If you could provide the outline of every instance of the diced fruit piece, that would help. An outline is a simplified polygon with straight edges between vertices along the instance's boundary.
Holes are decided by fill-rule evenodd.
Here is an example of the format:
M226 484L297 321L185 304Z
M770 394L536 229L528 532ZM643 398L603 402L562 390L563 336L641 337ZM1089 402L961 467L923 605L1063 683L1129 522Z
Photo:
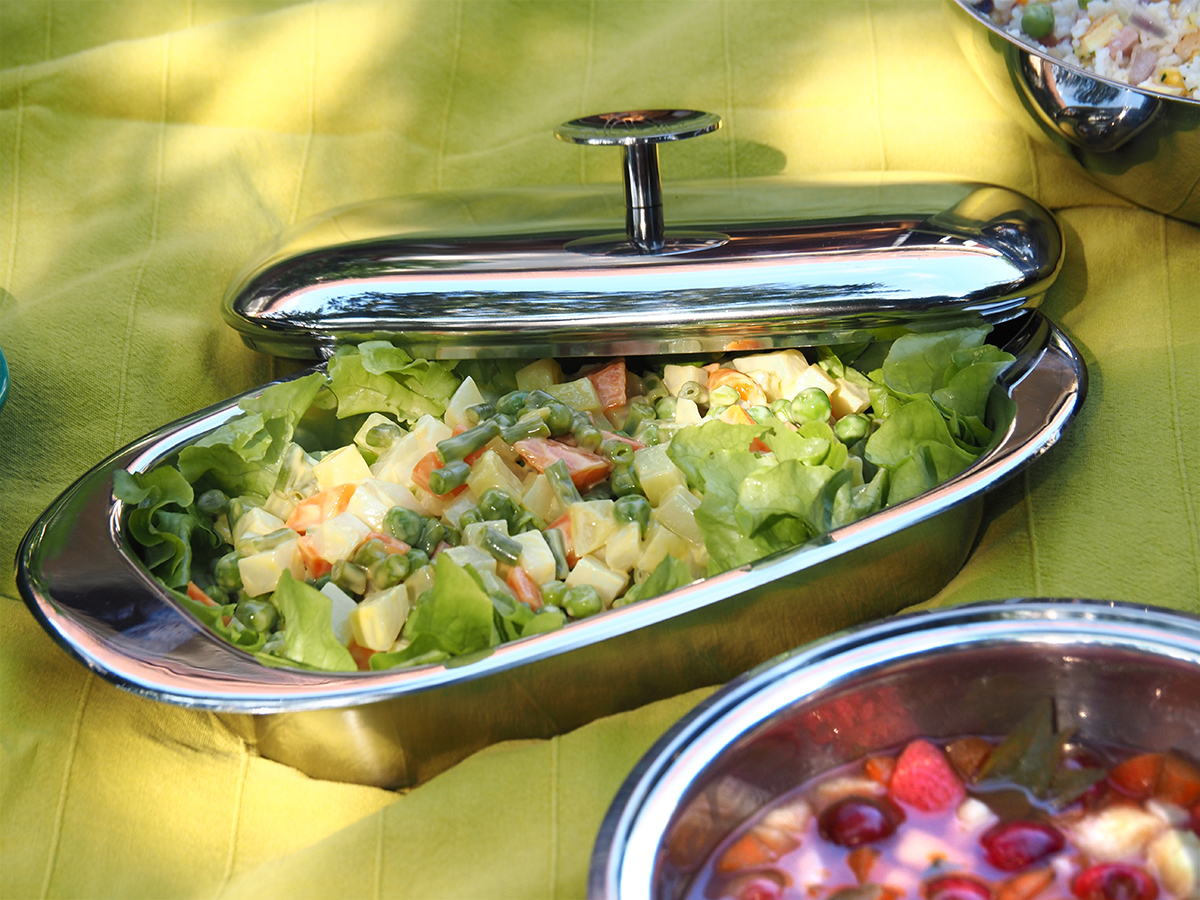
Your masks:
M256 597L274 591L283 572L287 569L296 579L302 579L306 571L299 552L298 539L283 543L272 549L240 559L237 564L244 589L249 596Z
M1153 840L1147 848L1147 860L1151 870L1163 883L1171 894L1178 897L1193 897L1200 886L1200 838L1190 831L1171 829Z
M895 767L895 758L888 756L875 756L867 759L864 764L864 774L872 780L886 787L890 780Z
M614 512L614 504L612 500L596 500L573 503L568 510L571 521L572 537L575 553L580 556L585 556L604 546L609 537L617 530L618 525Z
M590 380L596 392L602 409L607 410L623 405L626 401L627 373L624 359L618 359L601 368L588 373L586 377Z
M883 797L886 793L886 786L868 778L845 776L825 779L814 788L814 800L820 808L824 808L842 799L853 796L866 797Z
M1109 784L1123 794L1139 799L1148 797L1156 784L1163 765L1163 753L1146 753L1131 758L1120 763L1111 769L1107 777Z
M348 559L371 531L371 527L350 513L341 513L306 531L309 547L316 555L330 563Z
M621 594L628 582L628 576L624 573L615 571L602 563L594 557L584 555L575 565L565 582L568 588L589 584L597 590L606 608Z
M320 591L331 600L331 623L334 634L341 643L349 644L352 637L352 630L350 624L350 615L356 608L356 602L333 582L328 582Z
M370 469L356 445L350 444L326 455L314 466L314 474L322 491L344 484L359 484L371 475Z
M984 849L986 858L991 865L1003 871L1012 872L1021 870L1062 849L1065 843L1063 835L1056 829L1046 823L1030 821L1011 821L994 825L979 838Z
M905 818L903 811L885 799L872 797L848 796L836 802L821 812L818 821L818 829L823 838L842 847L853 847L882 840L894 833L897 827Z
M734 900L779 900L783 895L783 885L779 879L763 874L755 874L738 882L733 894Z
M446 411L443 418L446 424L453 429L459 426L470 427L476 423L470 421L466 411L472 406L483 403L484 399L472 377L468 375L459 386L447 405Z
M1055 871L1051 866L1015 875L1005 882L998 890L996 894L996 900L1032 900L1048 887L1055 882L1056 875Z
M686 488L686 479L683 473L667 455L667 445L658 444L635 451L634 467L644 493L654 507L659 505L673 488L678 486Z
M354 640L358 645L377 651L389 650L398 637L409 612L408 590L405 584L400 584L368 597L355 607L349 618Z
M605 479L614 467L612 463L596 454L549 439L533 438L516 442L513 446L527 463L539 472L544 472L548 466L560 459L565 462L572 481L580 491L587 491Z
M917 739L908 744L898 758L889 788L889 794L893 799L927 812L941 811L957 805L965 795L964 788L942 751L927 740Z
M806 828L812 816L812 808L808 802L801 798L793 800L770 810L763 816L762 824L798 835L802 834Z
M974 780L986 762L992 751L992 744L982 738L976 737L967 737L952 742L946 748L946 755L962 778L969 781Z
M1200 768L1175 751L1169 751L1165 754L1159 775L1153 790L1153 796L1157 799L1173 803L1181 807L1188 808L1200 801Z
M968 833L980 831L993 825L997 822L998 818L988 805L977 799L969 797L960 804L956 814L956 823L959 829Z
M723 873L735 872L773 862L779 857L751 830L736 841L723 853L716 863L716 871Z
M926 900L992 900L992 892L987 885L976 879L966 875L953 874L936 877L923 883L921 887L921 896Z
M1079 820L1070 830L1071 841L1081 850L1096 861L1115 862L1136 859L1149 842L1168 827L1166 822L1157 816L1133 806L1112 806Z
M517 562L529 575L533 582L539 586L555 579L556 571L556 563L552 552L541 532L537 531L527 531L512 537L523 547Z
M847 865L854 874L858 883L863 884L869 880L871 869L879 856L879 851L868 845L861 845L856 847L847 854L846 861Z
M1078 874L1071 883L1071 892L1081 900L1154 900L1158 894L1157 884L1145 871L1136 866L1118 863L1102 863L1090 867Z
M315 494L299 503L287 521L286 526L302 534L332 517L345 512L353 495L358 487L352 484L344 484Z
M517 371L515 377L518 389L524 391L543 390L562 381L562 371L557 361L551 358L543 358Z

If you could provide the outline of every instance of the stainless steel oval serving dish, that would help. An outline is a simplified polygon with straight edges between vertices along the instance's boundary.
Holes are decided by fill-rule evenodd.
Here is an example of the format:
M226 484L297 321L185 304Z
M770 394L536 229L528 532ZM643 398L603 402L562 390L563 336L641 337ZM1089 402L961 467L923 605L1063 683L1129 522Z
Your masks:
M555 632L500 645L487 655L407 670L336 674L267 667L215 636L181 610L130 551L125 530L126 508L112 497L113 470L146 471L239 413L238 400L260 394L262 387L166 426L114 454L70 487L33 525L18 551L18 584L24 600L49 633L80 661L114 684L156 700L224 713L264 754L318 777L388 786L418 783L487 744L506 739L543 737L563 732L589 720L704 685L722 683L764 660L828 632L895 612L938 591L963 564L976 534L985 493L1039 456L1057 441L1083 401L1087 374L1075 347L1041 315L1033 311L997 327L993 338L1018 358L1001 381L1017 409L1012 423L979 462L921 497L896 505L808 543L653 599L613 610Z
M1021 600L913 614L840 634L793 652L750 673L709 698L658 741L624 782L603 823L591 858L589 898L677 898L686 896L713 850L742 823L771 802L816 774L919 736L1001 735L1011 731L1035 705L1051 697L1058 729L1076 728L1078 739L1150 751L1180 750L1193 754L1200 745L1200 618L1165 610L1105 602Z

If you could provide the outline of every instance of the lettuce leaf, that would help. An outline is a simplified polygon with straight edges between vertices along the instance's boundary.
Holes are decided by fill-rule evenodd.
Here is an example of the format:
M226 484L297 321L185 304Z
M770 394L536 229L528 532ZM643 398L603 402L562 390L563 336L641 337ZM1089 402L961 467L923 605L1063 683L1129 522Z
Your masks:
M116 469L113 476L113 493L116 498L135 507L129 514L129 532L142 549L141 558L148 568L170 588L184 588L191 579L192 549L191 544L192 536L197 527L204 528L193 511L189 510L195 497L192 487L175 468L164 466L139 475Z
M945 386L947 374L953 363L953 357L956 352L980 347L991 330L990 324L934 333L905 335L895 341L881 367L884 384L897 393L908 396L929 395Z
M692 583L695 579L688 562L668 554L645 581L630 588L623 597L614 602L614 607L621 606L637 601L656 597Z
M364 413L389 412L402 420L413 423L423 415L441 416L460 381L447 366L434 361L415 360L403 350L381 340L338 351L329 363L330 388L338 400L337 417L342 418Z
M703 492L707 489L702 470L704 462L720 451L747 451L752 442L769 431L769 426L728 424L719 420L713 420L700 425L689 426L678 431L672 439L667 452L669 457L683 472L690 488Z
M332 604L329 598L312 586L293 577L290 571L284 571L271 600L284 620L285 645L284 657L305 666L331 671L357 671L357 666L348 649L340 643L332 629Z

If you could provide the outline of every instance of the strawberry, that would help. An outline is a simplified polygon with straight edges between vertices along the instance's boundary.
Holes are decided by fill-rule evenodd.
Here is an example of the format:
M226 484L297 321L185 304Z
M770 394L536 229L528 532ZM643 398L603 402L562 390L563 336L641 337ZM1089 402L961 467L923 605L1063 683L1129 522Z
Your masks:
M965 796L964 788L943 752L927 740L917 739L907 745L896 761L889 788L889 794L892 799L927 812L934 812L946 810L958 804Z

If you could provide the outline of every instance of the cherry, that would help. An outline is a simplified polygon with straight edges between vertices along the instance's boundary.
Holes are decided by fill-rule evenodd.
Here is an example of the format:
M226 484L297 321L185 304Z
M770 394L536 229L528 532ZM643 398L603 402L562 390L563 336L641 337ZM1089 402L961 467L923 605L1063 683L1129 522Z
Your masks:
M1159 891L1156 882L1143 870L1133 865L1118 863L1104 863L1091 866L1076 876L1071 885L1071 892L1082 900L1155 900Z
M984 849L987 860L992 866L1007 872L1017 871L1062 849L1065 843L1063 835L1053 827L1044 823L1028 821L1014 821L995 825L985 831L979 840Z
M734 895L735 900L781 900L783 888L779 881L766 876L759 875L746 879L739 884Z
M824 839L843 847L852 847L881 840L891 835L905 818L903 811L889 801L859 796L848 796L832 804L821 813L818 820L818 829Z
M925 882L922 887L922 896L927 900L991 900L992 893L989 887L976 879L961 875L946 875Z

